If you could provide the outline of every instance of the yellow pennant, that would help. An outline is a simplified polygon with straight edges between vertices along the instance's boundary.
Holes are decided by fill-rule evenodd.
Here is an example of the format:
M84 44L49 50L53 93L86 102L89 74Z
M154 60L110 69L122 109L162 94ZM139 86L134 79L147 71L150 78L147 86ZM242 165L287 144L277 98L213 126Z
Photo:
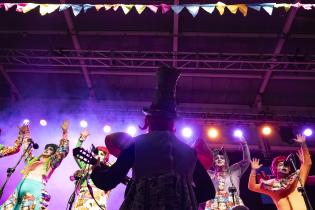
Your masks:
M95 8L98 12L103 6L104 8L104 5L98 4L96 6L95 4Z
M136 11L139 13L137 14L141 14L146 8L146 6L144 5L135 5Z
M283 7L287 13L291 7L292 4L282 3L279 4L275 4L274 7L277 8Z
M228 5L226 6L232 14L236 14L236 13L238 9L238 5Z
M38 6L39 6L39 4L29 3L24 7L22 9L23 13L26 13L34 9Z
M125 15L128 14L134 5L128 4L129 5L123 4L120 5Z
M57 8L59 8L60 5L58 4L40 4L40 14L43 16L50 13L54 12Z
M244 17L248 15L247 14L248 8L246 4L239 4L239 8L238 6L240 12L242 13Z
M224 12L226 5L225 4L221 2L217 2L216 5L217 10L218 10L221 16L222 14L223 16Z
M106 11L110 10L113 6L113 5L108 4L104 4L104 7Z

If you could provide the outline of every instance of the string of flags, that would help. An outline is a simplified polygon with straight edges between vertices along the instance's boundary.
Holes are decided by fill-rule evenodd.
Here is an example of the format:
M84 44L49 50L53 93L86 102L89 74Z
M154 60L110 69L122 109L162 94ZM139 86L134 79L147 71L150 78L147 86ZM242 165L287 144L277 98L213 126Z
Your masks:
M301 8L308 10L315 8L315 4L303 4L298 2L294 4L280 3L260 3L242 4L238 4L228 5L221 2L217 2L216 4L181 4L177 5L163 4L152 4L147 5L135 4L48 4L26 3L0 3L0 10L2 7L5 11L9 11L11 8L16 7L15 11L21 13L27 13L39 7L39 13L43 16L57 11L61 12L71 8L73 12L74 16L76 16L83 12L85 13L94 7L96 11L100 11L104 8L106 12L110 10L117 11L120 7L126 16L134 7L138 14L140 14L147 9L156 14L159 10L164 14L171 11L178 14L185 8L194 17L196 17L200 9L200 8L207 12L207 13L212 14L216 8L220 15L224 14L226 9L233 14L235 14L239 11L243 16L247 16L248 8L258 11L264 10L266 12L271 16L274 8L283 8L288 12L292 7Z

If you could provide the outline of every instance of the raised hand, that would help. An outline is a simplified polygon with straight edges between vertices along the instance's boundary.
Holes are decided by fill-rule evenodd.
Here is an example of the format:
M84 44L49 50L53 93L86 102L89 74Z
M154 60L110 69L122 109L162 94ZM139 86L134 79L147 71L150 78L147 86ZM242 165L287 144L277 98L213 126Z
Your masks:
M86 140L87 138L90 134L88 130L86 129L81 132L80 136L82 140Z
M255 170L256 170L262 167L264 165L260 164L259 165L260 160L256 158L253 158L251 162L251 168Z
M68 131L69 125L69 121L68 120L64 120L61 126L63 133L67 133Z
M293 140L298 143L305 143L306 139L305 135L299 134L298 133L295 139L293 139Z

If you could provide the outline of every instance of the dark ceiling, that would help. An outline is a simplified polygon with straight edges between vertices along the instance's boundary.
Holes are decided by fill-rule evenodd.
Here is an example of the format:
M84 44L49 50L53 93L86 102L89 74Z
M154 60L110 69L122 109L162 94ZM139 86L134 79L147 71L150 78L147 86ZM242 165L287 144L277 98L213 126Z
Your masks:
M188 111L190 107L207 106L211 107L225 105L229 106L232 111L235 106L243 106L256 113L271 111L276 114L281 112L288 113L292 110L301 115L308 109L307 115L315 116L315 50L315 10L293 9L286 13L283 9L275 9L270 17L265 11L248 10L247 18L238 12L235 16L226 10L222 17L216 10L211 15L201 9L194 19L186 9L177 16L171 11L165 14L156 13L146 10L139 16L134 8L128 15L124 15L121 9L115 12L102 10L98 12L92 9L75 17L70 9L63 12L55 12L41 17L38 8L26 14L16 13L14 8L7 12L2 8L0 12L0 96L2 105L13 96L16 100L31 98L82 100L93 99L97 101L117 101L146 102L150 101L154 88L154 72L159 65L173 65L183 71L183 76L179 81L177 100L179 104L185 104Z

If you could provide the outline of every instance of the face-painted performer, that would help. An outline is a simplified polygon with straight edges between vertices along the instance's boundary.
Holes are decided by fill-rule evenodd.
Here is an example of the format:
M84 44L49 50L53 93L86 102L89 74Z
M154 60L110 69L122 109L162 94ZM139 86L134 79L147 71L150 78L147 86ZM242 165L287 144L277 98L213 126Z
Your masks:
M94 200L89 191L86 178L82 179L78 189L79 193L78 197L74 205L73 209L78 210L98 210L100 209ZM96 187L92 181L93 180L89 180L89 184L92 188L94 197L99 205L106 210L107 208L107 202L109 197L110 191L104 191ZM94 157L99 160L102 165L109 165L109 153L106 147L98 146L94 152L95 153ZM88 173L88 177L92 170L91 165L85 163L76 158L75 159L77 163L80 168L74 175L75 178L79 178L84 174ZM85 129L81 134L78 140L76 147L81 147L83 143L87 138L89 136L89 132Z
M144 129L148 129L148 133L134 137L135 142L121 152L117 160L113 166L108 169L104 169L100 167L94 169L91 176L96 186L102 189L107 190L114 188L132 167L132 183L120 208L122 210L147 210L151 209L188 210L196 210L199 202L204 202L210 198L214 197L214 189L210 179L202 165L197 159L196 152L190 147L178 139L174 133L174 124L176 117L175 88L180 72L176 69L161 67L157 73L158 80L156 94L152 104L150 108L144 109L146 116ZM192 187L194 182L196 188Z
M284 164L286 157L284 156L279 156L273 159L271 167L273 173L276 178L267 180L261 180L257 185L256 180L256 170L263 166L259 163L259 159L253 159L251 165L252 168L248 184L248 188L253 191L265 194L271 197L278 210L307 210L305 202L300 192L298 192L298 187L300 187L300 183L298 182L297 175L298 172L293 172L291 167ZM297 154L300 160L301 164L299 172L300 177L303 185L304 185L309 173L312 163L310 155L307 147L305 141L305 136L301 135L297 135L296 142L301 144L301 148Z
M17 138L13 146L5 146L1 144L0 145L0 158L11 155L18 153L22 144L23 136L23 129L25 129L26 125L23 126L19 128L19 133ZM1 129L0 132L1 134Z
M23 177L16 188L15 192L0 206L0 210L42 210L47 208L50 197L47 192L45 188L47 182L54 171L58 167L62 161L67 155L69 150L68 129L68 122L65 120L61 127L62 127L63 135L60 141L59 145L53 144L46 144L45 149L40 156L36 157L32 155L32 149L26 153L25 158L26 166L22 171ZM29 139L31 139L30 132L27 128L24 134L23 145L24 149L28 148L29 144L30 144Z
M248 145L245 139L241 136L240 141L243 152L243 160L230 166L229 167L225 155L223 149L217 149L213 150L213 166L214 170L208 170L208 173L215 187L216 191L216 195L215 199L211 200L206 203L206 210L230 209L234 206L244 205L240 196L239 190L240 180L242 175L246 171L250 164L250 153ZM233 198L231 193L229 192L228 188L233 186L236 188L236 192L234 194L234 203Z

